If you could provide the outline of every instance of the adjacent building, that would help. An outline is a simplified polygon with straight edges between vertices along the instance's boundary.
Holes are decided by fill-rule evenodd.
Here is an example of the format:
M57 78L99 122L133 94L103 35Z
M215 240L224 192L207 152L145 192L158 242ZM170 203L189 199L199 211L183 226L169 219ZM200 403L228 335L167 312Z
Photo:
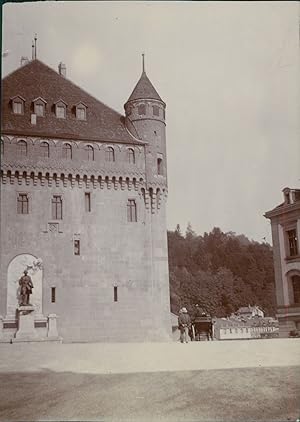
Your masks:
M239 308L236 314L241 316L242 317L250 318L253 317L257 316L260 317L264 317L264 313L262 309L255 305L255 306L248 305L248 307L243 307Z
M2 80L1 191L1 257L0 292L0 336L5 342L15 337L18 326L19 279L27 268L35 286L30 301L34 307L35 328L39 338L46 339L49 334L49 321L55 319L59 336L66 341L130 341L165 340L171 338L170 304L166 220L167 181L165 104L150 81L143 67L141 76L124 106L125 114L121 115L67 79L66 66L60 63L58 72L35 58L30 62L22 60L22 66Z
M272 210L266 213L265 217L271 220L275 277L277 305L277 316L280 326L280 337L287 337L300 328L300 244L299 240L300 226L300 189L294 189L286 188L283 190L284 202Z

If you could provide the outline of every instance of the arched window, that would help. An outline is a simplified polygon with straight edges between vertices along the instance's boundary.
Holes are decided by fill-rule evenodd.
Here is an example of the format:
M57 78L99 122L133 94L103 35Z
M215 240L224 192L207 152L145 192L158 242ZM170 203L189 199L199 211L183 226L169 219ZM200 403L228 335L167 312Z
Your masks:
M105 152L106 161L112 162L115 161L115 153L113 148L112 147L108 147Z
M163 175L163 162L162 158L158 158L157 161L157 171L158 175Z
M17 144L17 155L20 156L27 156L27 145L26 141L22 140L20 140Z
M94 148L90 145L86 145L85 149L86 153L86 159L89 161L93 161L94 159Z
M41 153L41 157L45 158L49 158L49 144L46 142L42 142L40 146Z
M299 304L300 302L300 277L299 275L295 275L291 277L293 290L294 296L294 302L295 304Z
M72 146L70 144L66 143L67 144L63 144L62 151L62 157L65 159L72 159Z
M129 149L128 150L128 160L130 164L134 164L135 162L135 153L133 149L131 148Z
M1 138L1 156L5 155L4 154L4 142Z

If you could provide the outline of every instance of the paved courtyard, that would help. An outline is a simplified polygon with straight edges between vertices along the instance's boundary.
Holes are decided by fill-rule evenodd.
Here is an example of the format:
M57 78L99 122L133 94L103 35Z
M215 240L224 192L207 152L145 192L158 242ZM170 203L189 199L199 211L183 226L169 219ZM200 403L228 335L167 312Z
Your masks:
M0 400L0 421L62 420L147 421L249 421L274 422L295 421L299 417L300 389L300 339L274 339L245 341L178 343L98 344L47 344L43 343L29 344L0 344L0 377L1 381Z

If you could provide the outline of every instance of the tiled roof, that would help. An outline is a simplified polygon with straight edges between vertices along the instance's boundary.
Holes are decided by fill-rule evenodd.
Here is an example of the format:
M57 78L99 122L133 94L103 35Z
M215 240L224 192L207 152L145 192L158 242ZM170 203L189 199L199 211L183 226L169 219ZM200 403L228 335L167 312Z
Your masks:
M240 313L253 313L251 312L255 309L252 307L243 307L239 308L237 312Z
M33 60L4 78L2 82L2 132L9 134L39 136L48 136L59 138L97 140L101 141L131 143L139 143L139 141L130 135L125 125L125 118L120 114L99 101L46 65L38 60ZM31 125L31 116L33 112L32 101L39 97L43 98L47 103L45 117L37 117L37 125ZM25 100L25 111L23 115L12 114L11 99L16 96L22 96ZM60 119L55 116L54 105L58 100L63 100L67 105L67 119ZM79 103L84 103L87 107L87 121L76 120L74 106Z
M133 100L144 99L153 99L158 100L163 102L161 98L152 84L144 71L142 74L133 91L128 100L128 102Z

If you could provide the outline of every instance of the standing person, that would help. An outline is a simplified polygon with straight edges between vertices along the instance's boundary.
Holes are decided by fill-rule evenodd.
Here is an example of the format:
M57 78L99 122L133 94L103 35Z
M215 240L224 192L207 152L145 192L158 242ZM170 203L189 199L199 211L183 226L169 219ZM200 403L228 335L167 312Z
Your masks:
M186 308L182 308L180 312L179 313L178 320L178 324L180 331L180 339L181 343L185 343L184 342L188 343L188 335L189 329L191 325L191 319Z
M28 274L28 272L26 269L24 272L24 275L20 278L19 283L21 289L20 290L21 301L20 305L29 305L29 297L31 293L32 295L33 284L31 278Z

